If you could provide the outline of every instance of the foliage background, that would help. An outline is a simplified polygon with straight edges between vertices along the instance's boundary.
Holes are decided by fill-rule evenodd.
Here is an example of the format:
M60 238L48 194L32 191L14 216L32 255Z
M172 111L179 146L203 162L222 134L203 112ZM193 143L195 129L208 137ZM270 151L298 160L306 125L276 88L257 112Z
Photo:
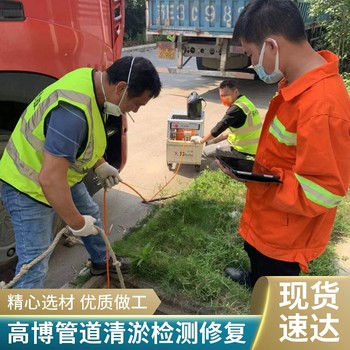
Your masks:
M130 46L142 44L145 42L145 30L146 26L145 11L145 0L125 0L125 16L126 20L125 23L124 42L124 46Z
M311 0L310 10L312 15L316 16L324 29L324 30L321 40L323 44L323 47L337 54L340 60L339 64L341 72L350 72L350 0Z

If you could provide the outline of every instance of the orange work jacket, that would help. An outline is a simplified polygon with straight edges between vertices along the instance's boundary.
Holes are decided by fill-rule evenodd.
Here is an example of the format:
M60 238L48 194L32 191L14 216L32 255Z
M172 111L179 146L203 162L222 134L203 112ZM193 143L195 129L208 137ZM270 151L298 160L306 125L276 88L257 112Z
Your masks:
M281 176L282 184L247 182L247 192L246 203L242 216L239 231L243 238L263 254L273 259L299 263L302 270L308 272L308 262L322 254L328 244L338 205L348 191L350 174L350 103L349 96L341 77L338 73L338 57L329 51L322 51L318 53L328 62L307 73L288 86L285 80L281 81L277 95L271 100L263 126L255 161Z

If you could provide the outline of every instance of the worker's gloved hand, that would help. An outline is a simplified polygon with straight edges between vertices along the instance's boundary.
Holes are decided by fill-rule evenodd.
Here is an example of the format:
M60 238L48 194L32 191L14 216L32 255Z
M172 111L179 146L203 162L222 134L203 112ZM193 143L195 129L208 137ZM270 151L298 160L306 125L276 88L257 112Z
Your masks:
M93 217L89 215L83 215L85 222L84 226L80 229L79 230L75 230L68 226L72 233L76 236L85 237L90 235L94 235L98 233L98 231L94 225L94 224L96 221L97 220Z
M104 162L95 169L94 171L102 185L106 190L112 188L113 186L118 184L122 180L117 169L109 164L108 162Z
M190 141L196 144L200 144L201 142L201 137L199 136L192 136Z

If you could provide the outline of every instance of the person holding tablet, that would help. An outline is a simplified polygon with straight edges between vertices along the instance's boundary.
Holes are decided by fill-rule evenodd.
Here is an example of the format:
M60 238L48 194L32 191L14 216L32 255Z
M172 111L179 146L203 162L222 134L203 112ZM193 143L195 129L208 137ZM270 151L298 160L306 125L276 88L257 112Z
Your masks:
M338 72L338 57L330 51L315 52L307 40L303 20L298 8L292 0L252 0L242 11L237 21L233 35L234 39L239 39L245 53L249 56L258 75L266 83L279 83L277 95L271 100L264 122L255 161L279 176L283 183L276 184L246 181L247 191L246 201L238 231L244 239L244 248L249 256L251 267L250 271L243 271L235 266L226 269L226 275L235 281L253 287L260 276L298 276L301 270L305 273L309 272L308 263L322 254L327 247L339 203L348 194L350 174L350 103L349 96L342 79ZM234 176L217 161L218 166L229 176Z

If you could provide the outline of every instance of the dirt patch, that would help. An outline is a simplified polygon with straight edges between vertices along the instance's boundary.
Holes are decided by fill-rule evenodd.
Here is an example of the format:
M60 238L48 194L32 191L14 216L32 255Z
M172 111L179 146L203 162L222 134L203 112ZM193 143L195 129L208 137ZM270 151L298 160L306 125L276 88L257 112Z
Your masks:
M350 273L350 238L346 238L341 242L337 244L336 248L336 252L338 256L339 275L349 275Z

